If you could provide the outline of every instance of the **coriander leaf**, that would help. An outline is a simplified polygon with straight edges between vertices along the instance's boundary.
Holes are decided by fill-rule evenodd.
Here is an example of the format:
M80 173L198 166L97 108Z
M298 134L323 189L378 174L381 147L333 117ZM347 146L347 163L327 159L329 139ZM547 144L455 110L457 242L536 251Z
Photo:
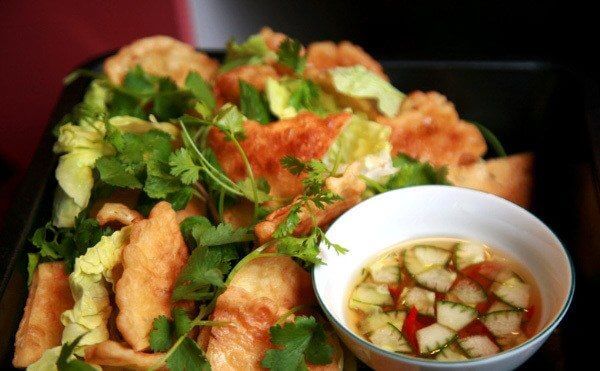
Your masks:
M306 57L302 55L302 46L299 41L292 39L288 38L281 43L277 52L278 58L278 62L290 68L295 72L299 74L303 72L306 62Z
M240 100L241 113L248 118L259 122L263 124L268 124L271 118L268 104L266 100L256 88L250 84L242 80L239 80Z
M142 184L140 182L133 174L129 172L124 164L116 158L104 156L96 161L95 166L99 173L101 180L106 183L112 185L125 188L137 189L142 188Z
M72 356L74 350L78 344L81 340L87 333L81 335L74 340L70 343L65 343L62 347L58 358L56 362L56 366L58 371L95 371L96 369L83 361L77 359L73 359L69 360Z
M277 239L277 250L279 253L298 258L307 263L312 264L321 264L322 260L317 256L319 255L318 240L317 236L314 232L307 236L303 237L285 236Z
M193 189L190 187L184 187L179 189L179 190L168 195L166 198L167 201L172 204L172 208L176 211L184 209L192 198L193 196Z
M225 223L221 223L215 227L212 226L204 231L201 235L194 234L200 246L217 246L240 242L245 242L250 241L254 238L247 228L239 228L235 229L231 224Z
M282 158L281 158L280 162L284 168L286 168L290 173L294 175L298 175L308 170L306 164L297 158L293 156L289 155L287 155Z
M200 216L193 216L187 218L182 222L180 227L183 235L186 240L192 242L187 246L220 246L234 243L251 241L253 237L252 233L247 228L234 228L231 224L225 223L221 223L214 227L207 218Z
M271 342L282 347L281 349L272 349L267 351L261 363L262 366L276 371L307 370L306 362L323 365L331 362L333 358L333 347L326 342L326 335L323 326L315 321L314 317L298 316L293 323L287 323L282 326L277 325L270 328L271 338Z
M192 251L187 263L182 270L176 282L172 297L172 301L185 300L209 300L213 298L217 288L224 287L224 275L229 272L230 268L231 253L225 248L221 247L207 247L199 246Z
M231 39L227 44L227 49L225 59L219 70L222 73L243 65L250 65L263 63L265 60L277 58L276 57L275 53L270 50L260 34L250 36L244 43L240 44Z
M184 148L182 148L177 151L171 154L169 159L169 163L171 166L171 174L180 178L182 183L187 184L191 184L198 181L201 167L195 164L189 152Z
M150 348L155 352L162 352L166 351L170 348L172 344L171 328L168 317L161 315L154 319L153 324L153 328L149 334L149 338Z
M300 220L299 212L302 205L300 202L296 202L290 207L290 211L286 217L277 227L273 235L274 238L280 238L286 236L291 235L299 224Z
M192 71L187 75L185 82L185 86L199 102L203 104L211 111L215 110L216 103L212 88L197 72Z
M235 137L243 136L244 132L243 124L246 118L242 115L235 105L229 104L225 104L219 111L215 117L213 121L214 125L222 131L231 135Z
M135 117L142 119L146 119L147 115L144 111L141 100L134 96L123 91L116 89L112 89L112 97L110 101L109 108L109 117L122 116L126 116L124 115Z
M398 168L398 172L391 176L384 186L385 190L390 190L413 186L431 184L449 184L446 178L447 172L446 168L434 168L431 164L424 162L420 162L408 156L400 154L393 159L393 163L394 167Z
M288 104L293 107L298 111L302 109L306 109L312 111L318 103L319 91L316 85L310 80L299 80L298 86L296 88L292 93L289 100Z
M156 175L149 174L146 179L143 190L149 197L159 199L163 199L167 198L171 194L177 192L182 188L182 186L179 180L169 174L160 173Z
M211 368L202 351L198 346L195 341L186 336L177 346L166 360L166 363L170 371L197 371L195 370L209 371Z
M152 112L158 119L164 121L182 116L190 105L190 99L191 97L189 93L185 91L169 91L158 93L154 96Z
M127 73L123 81L123 86L127 91L137 95L151 95L154 91L154 85L152 80L150 76L144 71L140 65L136 65L134 68Z
M255 198L252 180L249 176L243 180L236 183L239 189L242 193L244 197L253 202L262 203L270 200L269 192L268 187L268 182L266 185L266 192L265 189L265 182L261 182L260 185L258 179L256 185L257 186L256 195L256 201Z
M183 308L177 307L172 310L174 329L174 334L176 338L187 335L191 330L193 325L192 324L192 320L188 317L187 313Z

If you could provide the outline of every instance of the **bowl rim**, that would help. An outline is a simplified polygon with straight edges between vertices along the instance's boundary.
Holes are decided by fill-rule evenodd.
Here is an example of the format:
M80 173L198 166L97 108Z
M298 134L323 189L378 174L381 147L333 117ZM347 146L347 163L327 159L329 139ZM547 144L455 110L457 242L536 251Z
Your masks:
M574 297L575 285L575 268L572 260L565 246L552 230L540 219L535 215L527 210L499 196L476 190L445 185L423 185L393 190L376 195L356 205L352 209L374 198L387 197L392 193L408 192L424 188L437 189L443 192L454 191L475 194L479 197L503 204L517 212L532 218L546 228L550 235L558 244L568 263L568 267L571 277L571 282L568 294L560 310L551 322L539 331L532 337L523 343L494 355L461 361L442 361L415 357L389 351L379 348L356 334L335 318L325 304L317 288L315 274L316 265L311 270L311 279L316 298L320 306L329 320L334 323L336 328L362 345L381 356L419 366L430 367L434 366L445 367L450 366L456 368L463 366L471 366L475 364L499 361L509 358L525 348L547 336L555 329L566 314ZM337 223L337 219L332 225Z

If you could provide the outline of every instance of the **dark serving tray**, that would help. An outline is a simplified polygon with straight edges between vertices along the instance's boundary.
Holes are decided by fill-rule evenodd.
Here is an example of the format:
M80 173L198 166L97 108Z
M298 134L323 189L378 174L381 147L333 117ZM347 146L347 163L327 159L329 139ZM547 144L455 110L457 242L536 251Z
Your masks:
M541 349L522 368L568 369L593 357L592 332L597 319L593 303L600 286L600 194L598 186L600 155L600 100L596 86L586 81L583 77L558 66L541 62L387 61L383 64L395 86L406 92L414 90L437 90L454 102L461 117L484 125L496 133L509 153L532 150L536 157L534 198L532 211L553 229L568 249L576 268L577 291L572 306L564 320ZM53 176L57 158L51 151L54 140L50 129L80 100L89 81L78 81L63 90L25 178L14 199L0 235L0 370L11 369L14 335L22 314L27 292L24 254L30 246L28 239L34 229L47 221L51 215L52 196L56 183ZM106 55L83 65L89 69L99 69Z

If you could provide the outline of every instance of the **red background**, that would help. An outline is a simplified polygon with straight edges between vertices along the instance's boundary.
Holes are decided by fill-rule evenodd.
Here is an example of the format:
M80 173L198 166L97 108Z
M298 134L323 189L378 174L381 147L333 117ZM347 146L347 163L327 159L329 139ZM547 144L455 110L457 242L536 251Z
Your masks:
M189 41L191 37L185 0L162 1L158 0L135 1L63 0L50 1L12 0L1 0L0 5L0 89L2 96L0 107L0 226L2 222L2 216L9 205L11 194L29 163L54 105L61 91L63 77L83 62L106 51L115 49L137 38L157 34L165 34Z

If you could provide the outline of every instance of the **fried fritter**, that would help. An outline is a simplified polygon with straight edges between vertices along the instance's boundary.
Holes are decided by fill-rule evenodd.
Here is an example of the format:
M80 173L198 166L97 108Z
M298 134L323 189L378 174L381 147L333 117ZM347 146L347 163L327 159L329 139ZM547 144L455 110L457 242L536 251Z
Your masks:
M307 72L309 76L316 71L324 71L331 68L361 65L375 73L387 81L388 78L380 64L360 47L347 41L343 41L336 45L333 41L324 41L322 42L316 42L309 45L307 51Z
M316 303L310 279L309 273L303 269L289 257L280 256L282 257L268 257L258 258L246 264L234 277L230 285L243 289L252 294L253 296L263 298L269 298L279 305L287 308L291 308L300 305Z
M336 114L323 118L308 112L300 114L292 119L284 120L267 125L262 125L253 121L244 122L245 138L240 143L247 156L256 177L266 179L271 188L271 194L278 197L294 197L302 191L301 178L292 174L280 164L281 158L287 155L292 155L304 161L323 157L343 127L350 118L350 114L346 113ZM236 182L246 178L246 174L244 164L240 155L231 141L227 141L224 135L216 129L212 129L208 136L208 144L214 152L220 165L228 176Z
M138 370L146 370L159 363L164 354L158 353L151 353L137 352L133 350L125 344L110 340L89 346L85 348L85 361L91 364L103 366L107 366L118 367L119 369ZM160 370L166 370L166 367L161 367Z
M63 328L60 318L62 312L73 307L74 303L69 284L68 276L65 271L65 265L61 262L40 263L33 277L23 316L15 337L15 348L13 364L17 368L26 367L39 359L45 350L60 345Z
M171 294L176 280L188 257L188 251L181 234L176 214L169 203L163 201L154 206L148 218L131 224L130 243L123 248L122 259L123 272L121 277L115 285L115 300L119 309L119 313L116 320L118 328L123 337L136 352L144 350L149 347L148 335L151 329L154 318L160 315L170 316L171 310Z
M143 216L138 212L120 203L114 203L106 202L98 212L96 216L98 223L102 226L106 225L110 223L116 223L123 226L129 225L139 220L143 219Z
M209 58L206 54L198 52L191 46L167 36L153 36L137 40L131 44L120 49L117 54L106 59L103 70L114 84L121 84L126 74L138 64L148 73L154 75L170 77L180 86L184 85L185 79L190 71L198 72L206 81L212 81L216 74L219 64L216 60Z
M268 48L274 51L278 50L281 43L289 37L283 33L275 32L270 27L264 27L260 30L259 34L264 40Z
M253 86L260 91L264 91L266 82L269 77L278 79L280 75L272 65L245 65L233 69L217 76L215 82L215 94L219 103L222 104L229 102L238 104L239 100L239 81L242 80Z
M318 226L323 226L327 225L351 207L359 203L362 199L362 195L366 188L365 184L359 177L359 163L354 163L347 168L342 177L330 177L326 179L325 188L341 196L342 200L337 201L324 207L324 209L320 209L313 205L309 204L309 210L302 208L299 215L300 221L293 234L299 236L306 235L312 228L315 221ZM269 241L277 227L287 216L292 205L288 205L275 211L266 217L266 219L255 226L255 233L261 244Z
M390 140L393 147L393 154L402 153L437 166L467 164L475 162L486 152L487 148L485 140L476 126L459 119L458 115L453 105L442 95L436 92L425 93L417 91L410 94L403 102L398 117L390 118L382 116L378 117L377 121L392 128Z
M215 309L212 315L212 320L228 322L225 326L215 326L210 329L210 336L206 352L206 356L213 370L223 371L228 370L262 370L260 364L266 351L271 348L269 328L288 310L284 307L278 306L275 302L267 298L259 297L240 288L232 286L219 296Z
M504 198L526 208L530 205L533 182L533 164L534 158L532 153L521 153L502 158L498 158L485 161L481 161L465 166L448 166L448 178L453 185L470 188L494 194Z

